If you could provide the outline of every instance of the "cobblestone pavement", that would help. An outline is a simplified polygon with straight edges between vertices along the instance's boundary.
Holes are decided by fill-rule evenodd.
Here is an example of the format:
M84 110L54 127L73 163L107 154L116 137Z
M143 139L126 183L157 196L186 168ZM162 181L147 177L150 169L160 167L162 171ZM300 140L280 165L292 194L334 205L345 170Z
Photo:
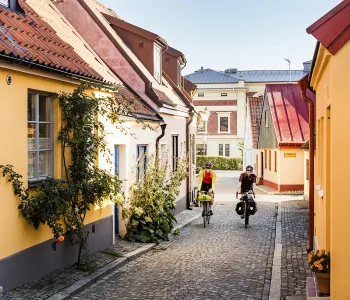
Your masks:
M280 207L282 222L282 263L281 274L282 278L281 285L281 299L285 300L287 296L293 296L306 295L306 277L311 277L312 275L307 265L307 254L306 249L308 245L308 205L307 201L290 201L286 202L281 202Z
M210 225L203 229L202 218L198 218L182 230L180 235L172 239L164 250L150 252L107 276L79 294L72 299L205 299L268 299L270 285L275 236L275 208L274 203L259 203L259 210L256 215L251 218L251 227L245 230L243 222L234 211L235 202L218 202Z
M0 299L9 300L17 299L16 300L46 299L58 292L69 286L100 268L117 259L117 257L110 254L119 255L125 255L145 245L140 243L133 243L117 238L114 246L104 251L86 255L82 258L85 265L85 270L83 271L77 270L75 266L71 266L64 269L55 271L42 278L32 281L17 288L5 294L4 298ZM195 208L192 211L188 210L181 213L176 216L178 222L174 225L180 225L197 215L200 215L200 208Z

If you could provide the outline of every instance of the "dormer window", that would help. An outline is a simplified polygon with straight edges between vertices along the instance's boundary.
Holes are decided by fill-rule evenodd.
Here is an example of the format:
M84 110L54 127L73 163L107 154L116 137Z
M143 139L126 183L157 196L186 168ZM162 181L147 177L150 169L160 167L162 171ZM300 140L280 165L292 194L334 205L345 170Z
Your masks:
M161 74L162 66L161 68L162 51L161 47L156 44L154 44L154 77L160 84L161 82Z
M181 86L181 66L179 62L178 61L177 68L177 83L180 88Z

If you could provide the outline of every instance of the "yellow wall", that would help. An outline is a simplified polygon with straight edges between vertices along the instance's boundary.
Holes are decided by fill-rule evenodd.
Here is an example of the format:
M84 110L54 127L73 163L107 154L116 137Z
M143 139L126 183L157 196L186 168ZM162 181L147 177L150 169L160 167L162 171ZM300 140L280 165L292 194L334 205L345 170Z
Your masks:
M317 141L316 164L315 185L319 185L324 194L322 199L315 191L315 233L319 248L325 248L331 251L331 293L332 299L350 299L350 291L347 286L350 281L348 269L350 262L348 251L350 244L349 238L350 234L349 216L350 206L350 190L347 185L348 181L347 172L350 168L350 159L347 152L350 147L350 121L349 117L350 107L349 95L350 91L349 79L350 75L350 41L335 55L331 55L321 44L312 77L311 85L316 92L317 105L316 114L316 133Z
M309 160L309 151L304 151L304 161L303 165L304 173L304 199L307 200L309 199L309 179L307 179L307 160Z
M27 99L28 89L32 89L51 93L68 92L72 92L77 85L73 83L65 82L24 73L7 69L0 66L0 110L1 114L0 121L0 139L2 142L0 150L0 164L12 164L16 172L23 176L23 181L27 184L28 180L27 175L28 171L27 152ZM3 242L0 248L0 259L4 258L15 253L48 240L53 237L51 230L48 227L40 226L38 232L24 220L20 215L17 207L19 203L19 199L14 196L11 184L7 182L4 178L0 177L0 218L1 222L0 231L0 240ZM54 176L59 179L62 175L61 164L60 145L57 141L57 136L60 125L61 114L58 108L58 100L54 100L54 129L55 133L54 138ZM92 212L86 217L86 223L92 222L112 214L112 206ZM6 77L9 73L12 77L12 84L7 86Z
M297 148L283 149L285 148L279 150L280 160L280 167L281 171L280 176L280 185L304 185L304 173L303 169L304 159L304 155L303 151ZM284 154L292 154L295 153L297 157L285 157Z

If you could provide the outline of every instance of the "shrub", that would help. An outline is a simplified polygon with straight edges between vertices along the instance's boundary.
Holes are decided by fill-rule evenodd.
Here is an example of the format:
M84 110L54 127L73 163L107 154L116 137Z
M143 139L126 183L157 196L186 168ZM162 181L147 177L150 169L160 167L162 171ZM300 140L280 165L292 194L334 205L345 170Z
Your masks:
M206 161L211 161L215 170L242 170L242 159L240 158L230 158L219 156L197 156L196 161L196 170L199 171L202 169Z

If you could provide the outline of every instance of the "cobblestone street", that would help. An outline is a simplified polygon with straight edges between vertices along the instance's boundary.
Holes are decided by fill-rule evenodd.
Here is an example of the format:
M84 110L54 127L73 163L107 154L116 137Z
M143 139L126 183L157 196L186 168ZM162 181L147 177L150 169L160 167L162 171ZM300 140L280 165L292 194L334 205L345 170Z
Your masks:
M173 239L168 245L167 249L162 251L154 251L145 255L108 276L73 298L76 299L268 299L270 284L272 263L274 247L275 207L274 203L259 203L259 210L256 216L251 218L251 227L245 230L243 222L236 214L234 210L234 202L223 202L217 204L210 226L203 229L202 218L196 220L182 230L181 235Z

